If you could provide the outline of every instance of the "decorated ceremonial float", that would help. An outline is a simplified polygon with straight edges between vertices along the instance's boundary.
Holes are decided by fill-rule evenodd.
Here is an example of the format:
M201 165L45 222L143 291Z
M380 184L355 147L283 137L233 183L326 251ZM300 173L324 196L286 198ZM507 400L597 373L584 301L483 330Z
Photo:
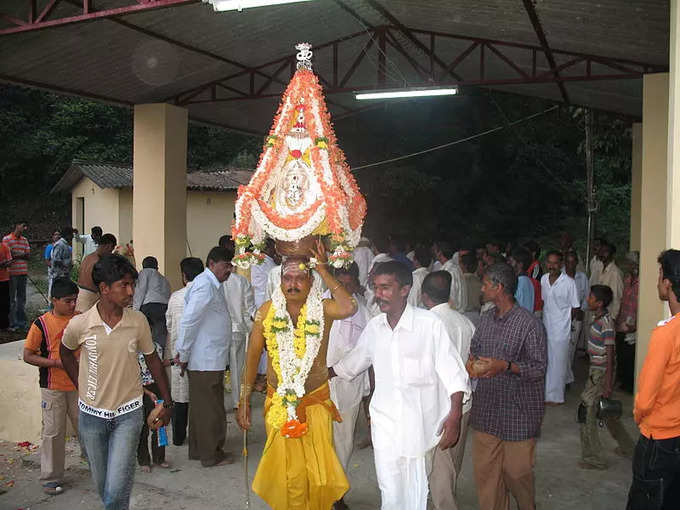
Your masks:
M282 256L298 255L307 257L318 238L325 243L329 252L329 263L337 268L352 264L352 252L360 240L366 205L335 136L318 77L313 73L311 62L312 52L309 43L297 44L297 69L283 96L256 170L248 185L239 188L232 234L237 249L234 264L245 269L264 260L263 252L267 238L273 239L277 250ZM278 382L278 389L271 399L267 420L270 426L281 431L283 437L301 437L307 428L304 418L297 415L296 408L305 394L305 382L322 343L324 328L321 278L314 278L312 288L295 324L287 311L285 297L279 287L272 295L272 305L263 322L266 344ZM315 267L316 260L312 258L301 266L305 270Z

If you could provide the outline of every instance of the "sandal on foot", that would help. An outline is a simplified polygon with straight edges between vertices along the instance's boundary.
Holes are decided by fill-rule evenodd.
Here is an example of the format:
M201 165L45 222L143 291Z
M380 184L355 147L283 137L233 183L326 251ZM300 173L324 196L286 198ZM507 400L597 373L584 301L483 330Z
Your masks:
M58 482L50 482L43 485L43 491L47 494L53 496L63 493L63 489Z

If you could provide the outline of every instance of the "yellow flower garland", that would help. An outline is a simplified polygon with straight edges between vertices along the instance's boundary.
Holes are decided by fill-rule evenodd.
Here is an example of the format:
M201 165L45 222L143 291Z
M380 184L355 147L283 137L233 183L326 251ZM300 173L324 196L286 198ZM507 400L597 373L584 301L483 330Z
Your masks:
M277 331L286 330L289 326L288 320L275 316L275 306L271 305L263 322L263 334L268 352L272 360L272 366L279 382L282 380L280 364L280 358ZM294 331L294 347L296 355L300 360L304 357L307 347L306 334L316 335L320 334L318 324L307 324L307 308L304 304L300 311L296 327ZM286 400L275 391L271 401L271 406L267 414L267 421L274 429L279 429L288 421L287 404L297 400L297 395L287 395Z

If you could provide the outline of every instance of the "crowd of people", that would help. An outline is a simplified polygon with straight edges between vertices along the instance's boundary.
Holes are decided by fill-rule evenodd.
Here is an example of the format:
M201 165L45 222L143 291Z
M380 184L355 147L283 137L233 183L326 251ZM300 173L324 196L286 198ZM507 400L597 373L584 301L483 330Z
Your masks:
M65 419L76 428L96 486L106 509L127 509L137 463L145 470L170 467L165 454L164 426L172 422L172 444L188 444L188 456L207 468L235 462L226 445L225 385L230 393L240 427L251 428L250 404L252 393L264 392L267 441L252 487L273 509L348 509L344 497L350 486L346 475L355 443L355 425L363 407L368 420L383 510L425 510L429 499L437 510L456 508L456 487L469 434L476 489L480 509L507 509L513 499L521 510L535 508L535 451L546 407L564 405L566 389L575 382L573 364L582 355L590 364L579 410L583 470L607 470L608 461L599 438L598 424L604 423L618 445L616 454L633 460L634 477L629 496L628 509L680 507L680 412L680 337L675 331L680 310L680 251L668 250L659 257L659 298L669 303L673 317L655 329L637 388L634 415L641 433L636 446L617 415L603 416L599 410L617 387L633 392L638 292L638 254L628 253L617 266L613 244L598 238L586 269L568 234L561 235L558 249L542 251L535 241L504 245L492 242L476 247L444 241L408 247L397 239L361 240L350 267L330 268L323 243L317 243L308 255L280 257L272 241L263 249L264 262L245 273L233 266L234 244L224 235L204 261L190 256L179 264L183 287L173 293L154 256L144 258L139 273L128 258L114 253L116 237L93 229L89 251L81 262L77 286L70 278L72 228L62 228L49 256L51 309L29 327L23 360L39 367L43 409L41 480L47 494L63 492ZM0 285L7 267L12 310L19 305L21 269L30 251L20 223L0 249ZM285 355L304 358L307 377L297 382L287 375ZM293 354L277 350L288 334L296 341ZM21 328L22 315L13 311L11 326Z

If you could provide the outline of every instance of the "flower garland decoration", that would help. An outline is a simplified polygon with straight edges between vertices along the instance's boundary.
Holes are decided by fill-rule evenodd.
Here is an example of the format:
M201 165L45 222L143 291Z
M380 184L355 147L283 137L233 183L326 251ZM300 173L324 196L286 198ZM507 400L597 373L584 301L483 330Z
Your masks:
M324 326L324 320L321 279L315 278L306 301L301 310L295 327L286 307L286 300L279 286L274 292L270 308L263 322L264 335L266 344L278 382L278 387L271 400L271 405L267 414L267 421L270 426L281 431L283 437L294 438L306 434L308 424L299 422L296 409L305 394L305 383L313 363L320 349Z
M262 261L257 252L267 236L278 240L296 241L310 234L343 238L343 242L332 247L331 263L336 267L351 263L351 253L359 241L366 212L366 204L337 141L319 80L311 68L311 45L302 43L297 45L298 68L283 95L269 134L265 140L257 167L248 185L239 187L231 236L236 240L237 254L233 262L244 269Z

